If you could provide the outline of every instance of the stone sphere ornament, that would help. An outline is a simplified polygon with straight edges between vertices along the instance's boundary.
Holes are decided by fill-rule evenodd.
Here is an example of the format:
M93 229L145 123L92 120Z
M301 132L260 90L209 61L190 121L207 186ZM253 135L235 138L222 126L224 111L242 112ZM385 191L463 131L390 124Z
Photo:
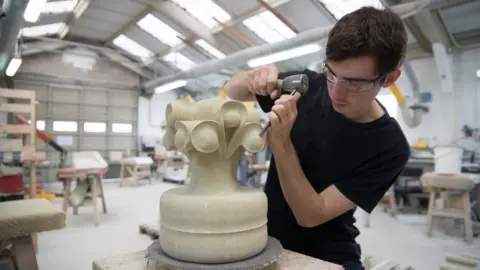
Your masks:
M178 104L168 104L166 111L166 130L163 140L166 151L182 151L191 161L191 178L189 183L184 186L168 190L160 197L160 233L159 242L163 251L169 256L178 260L199 263L226 263L244 260L257 255L265 249L268 240L267 225L267 199L265 193L259 189L240 187L237 177L237 168L241 157L245 151L260 152L264 150L266 143L265 139L259 136L262 129L259 113L248 109L241 101L225 101L218 98L199 101L189 108Z

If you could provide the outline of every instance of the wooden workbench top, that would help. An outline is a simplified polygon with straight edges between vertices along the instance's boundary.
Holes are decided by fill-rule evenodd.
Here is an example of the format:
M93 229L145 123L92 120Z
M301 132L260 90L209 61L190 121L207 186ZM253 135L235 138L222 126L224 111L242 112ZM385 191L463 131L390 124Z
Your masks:
M93 270L163 270L168 268L163 267L155 268L155 263L146 263L149 261L145 258L146 254L146 251L138 251L130 253L113 256L97 260L93 262ZM339 270L343 269L343 267L338 265L320 260L294 252L287 250L286 249L278 261L265 269L272 270Z

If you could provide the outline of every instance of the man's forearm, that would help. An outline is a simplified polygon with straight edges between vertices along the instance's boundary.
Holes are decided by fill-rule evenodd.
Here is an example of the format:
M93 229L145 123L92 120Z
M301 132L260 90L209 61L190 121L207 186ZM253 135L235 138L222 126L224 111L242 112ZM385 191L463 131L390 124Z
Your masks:
M323 205L321 198L309 182L306 177L302 169L295 150L293 144L290 142L285 146L278 149L272 150L274 156L280 183L283 193L299 224L305 227L309 227L313 226L314 220L318 220L318 215L321 215L322 203Z
M239 72L230 80L225 84L224 89L228 97L229 97L234 100L243 101L253 101L254 97L248 89L245 83L246 78L247 74L246 72Z

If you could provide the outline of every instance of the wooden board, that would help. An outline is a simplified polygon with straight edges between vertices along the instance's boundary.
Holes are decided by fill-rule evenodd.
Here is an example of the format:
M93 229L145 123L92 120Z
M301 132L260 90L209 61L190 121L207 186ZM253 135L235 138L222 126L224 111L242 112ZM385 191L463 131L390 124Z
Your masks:
M30 125L14 125L8 124L6 125L0 125L0 133L15 134L31 134L32 132L32 126Z
M142 250L140 251L112 256L103 259L95 260L93 263L93 270L105 270L109 269L122 270L165 270L168 268L157 266L153 263L145 258L146 254L146 251ZM344 269L342 266L328 262L287 250L285 251L278 261L269 267L269 270L290 270L294 269L311 270L340 270Z
M9 98L28 99L34 100L35 98L35 92L30 90L11 89L7 89L3 88L1 89L0 90L0 97Z
M0 111L4 112L21 113L33 113L32 108L33 107L29 104L19 104L7 103L3 103L1 104L0 105Z

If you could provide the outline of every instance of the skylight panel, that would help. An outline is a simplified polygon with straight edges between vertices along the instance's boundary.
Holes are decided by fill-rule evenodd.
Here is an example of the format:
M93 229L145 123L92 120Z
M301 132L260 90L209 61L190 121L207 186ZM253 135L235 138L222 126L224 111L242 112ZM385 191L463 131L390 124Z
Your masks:
M175 66L179 69L184 71L189 69L195 66L197 64L191 60L180 53L176 52L173 52L168 54L163 57L163 60Z
M62 0L64 1L59 1L47 2L42 10L42 13L51 13L56 14L72 12L78 2L78 0Z
M225 56L225 54L220 51L204 40L202 39L195 41L195 44L208 53L216 58L224 58Z
M283 40L289 38L294 37L296 34L282 22L272 13L269 11L265 11L257 15L249 18L243 21L243 23L246 27L257 35L266 42L271 43Z
M172 47L181 43L183 41L177 37L185 38L183 36L171 27L153 15L148 13L147 15L138 21L137 24L140 28L153 36L162 42Z
M41 25L38 26L26 27L22 29L21 35L27 37L33 37L51 35L57 34L67 25L64 23L55 23L51 24Z
M378 8L382 8L384 7L380 0L318 0L334 15L336 19L339 19L345 15L358 9L364 6L372 6Z
M136 42L124 35L119 35L118 37L113 40L113 44L126 51L127 52L140 58L144 61L154 56L153 52L152 52Z
M186 10L189 13L198 20L204 24L209 28L213 28L213 27L217 26L217 22L212 18L214 18L222 22L226 22L231 20L231 16L224 10L211 0L171 0L175 3Z

